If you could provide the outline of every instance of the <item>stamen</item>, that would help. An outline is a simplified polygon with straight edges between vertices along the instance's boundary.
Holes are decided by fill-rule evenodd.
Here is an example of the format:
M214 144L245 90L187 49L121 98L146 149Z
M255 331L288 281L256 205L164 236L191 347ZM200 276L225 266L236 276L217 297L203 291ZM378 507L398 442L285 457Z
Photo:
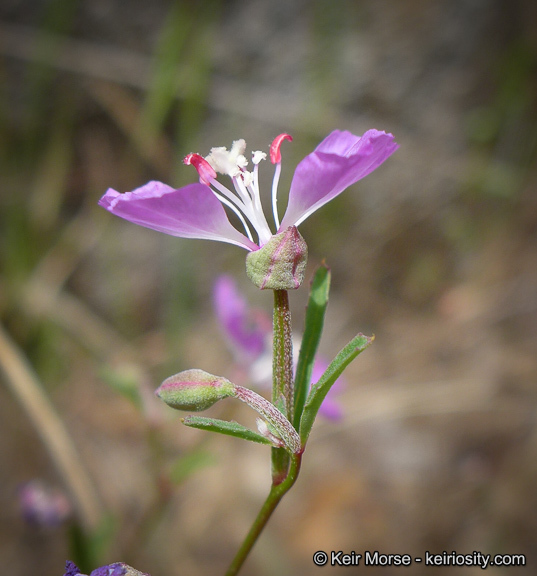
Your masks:
M234 161L236 165L242 168L246 167L248 162L244 155L246 148L246 143L244 139L240 139L236 141L233 141L231 149L229 153L230 156L230 160Z
M237 216L241 222L249 239L255 243L254 239L249 227L244 217L236 206L225 198L213 190L213 194L218 198L218 200L230 208Z
M245 205L248 210L245 214L246 214L257 233L259 238L259 242L261 245L265 243L271 238L272 234L262 210L259 198L259 194L254 190L252 186L246 187L241 177L232 179L238 194L242 197L248 197L248 202L245 201Z
M258 150L259 151L254 151L252 154L252 162L254 165L258 165L261 161L266 159L267 154L263 152Z
M243 210L247 216L247 207L235 196L226 188L219 183L216 179L216 173L208 161L198 154L192 153L183 158L186 165L193 165L198 172L201 181L208 186L217 188L222 194L218 194L212 187L211 189L220 202L227 206L235 213L241 222L249 239L254 242L251 231L243 215L239 210Z
M254 167L252 172L247 170L248 162L244 155L246 145L245 140L241 139L233 142L231 150L221 147L212 148L210 154L204 158L197 154L190 154L183 160L186 165L194 165L200 177L200 182L209 186L215 195L221 202L235 213L240 220L250 240L254 242L252 235L253 229L257 233L259 246L263 245L271 239L272 233L262 208L258 179L258 165L260 161L265 159L267 154L260 151L253 152L252 161ZM281 134L273 142L270 148L270 156L272 163L276 164L275 176L273 181L272 198L273 210L276 228L280 226L276 205L277 188L281 166L280 146L284 140L293 140L289 134ZM217 173L221 173L231 177L234 188L228 188L220 183L217 179Z
M292 141L292 137L288 134L284 133L276 137L272 143L270 147L270 159L273 164L277 164L281 162L281 155L280 151L281 145L284 140Z
M272 163L275 164L275 172L272 187L272 209L276 230L278 230L280 226L280 222L277 207L277 192L281 169L281 154L280 149L284 140L292 141L292 137L288 134L284 133L275 138L270 147L270 158Z
M250 240L254 242L250 229L242 213L251 221L251 217L247 206L235 195L227 188L218 181L215 178L212 182L212 187L211 189L213 193L220 201L231 209L237 216L240 220ZM216 188L220 193L220 194L213 189Z
M272 206L273 214L276 230L279 231L280 223L277 206L277 192L278 186L281 170L281 162L278 162L275 166L275 170L272 187Z
M196 169L200 177L200 180L205 184L209 186L212 180L216 179L216 172L211 166L200 154L190 153L185 157L183 161L185 165L193 165Z
M224 147L217 147L211 148L210 154L204 159L219 173L233 177L237 176L240 172L240 170L246 167L248 162L244 155L246 145L245 140L241 139L233 142L230 152Z
M222 195L226 197L231 203L242 211L249 220L251 217L250 202L249 198L244 198L239 194L235 194L225 186L215 179L211 182L212 187L219 191Z
M254 206L256 210L268 227L268 223L266 220L261 203L258 178L258 164L254 164L254 169L252 173L252 181L248 187L248 189L253 200Z

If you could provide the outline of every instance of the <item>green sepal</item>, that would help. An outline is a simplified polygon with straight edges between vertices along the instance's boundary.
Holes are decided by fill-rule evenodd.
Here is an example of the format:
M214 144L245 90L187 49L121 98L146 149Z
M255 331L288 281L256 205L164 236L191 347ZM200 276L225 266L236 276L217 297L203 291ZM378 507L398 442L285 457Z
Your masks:
M323 401L331 387L349 364L355 358L372 343L375 337L368 337L362 334L358 334L340 351L316 384L312 387L305 404L301 419L299 432L302 444L305 445L319 409Z
M312 373L318 346L320 341L324 323L324 319L329 297L331 274L329 268L323 264L317 268L312 281L306 313L304 334L302 339L296 372L295 381L294 417L293 424L298 429L311 382Z
M255 432L236 422L227 421L205 417L195 416L190 415L180 420L184 425L198 429L205 430L235 437L267 445L272 446L272 442L267 438Z
M307 245L295 226L291 226L284 231L271 237L260 249L248 253L246 260L246 271L249 278L259 289L288 290L299 288L304 278L308 252Z

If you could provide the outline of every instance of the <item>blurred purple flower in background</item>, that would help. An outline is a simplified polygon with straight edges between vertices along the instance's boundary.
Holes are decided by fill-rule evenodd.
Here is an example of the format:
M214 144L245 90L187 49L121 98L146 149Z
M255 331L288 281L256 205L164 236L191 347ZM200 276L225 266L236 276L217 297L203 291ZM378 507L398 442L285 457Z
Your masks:
M110 188L98 203L112 213L136 224L177 237L206 239L230 243L254 252L271 240L273 233L263 212L258 181L258 165L268 154L256 150L252 155L253 170L247 171L248 161L245 156L246 144L244 140L236 140L229 151L223 147L213 148L206 158L196 154L188 154L184 163L194 165L200 177L200 182L177 189L153 180L132 192L120 193ZM272 206L275 231L281 232L292 226L297 226L318 209L381 165L398 148L392 134L370 129L361 136L356 136L347 131L335 130L298 164L290 188L287 210L280 225L277 207L277 191L281 167L280 146L285 139L292 140L288 134L282 134L273 141L270 150L270 160L276 166L272 188ZM238 231L228 220L224 205L234 212L241 221L246 235ZM223 186L216 178L217 172L229 176L232 180L234 191Z
M18 495L20 508L23 518L29 523L36 525L47 527L54 527L59 525L69 518L72 512L72 508L70 503L66 496L60 490L51 488L47 486L42 482L38 480L32 480L19 487Z
M252 362L264 352L267 342L267 337L271 336L272 326L270 317L262 311L250 308L248 303L242 294L238 292L235 282L231 277L223 275L216 279L213 291L214 308L219 322L225 335L229 340L235 356L240 363Z
M216 280L213 291L213 302L215 311L223 333L235 359L236 367L240 373L239 377L248 380L256 387L270 389L272 378L272 324L270 316L263 311L251 307L244 296L239 291L233 278L223 274ZM334 420L341 418L343 410L335 398L343 387L343 379L339 378L330 391L321 408L320 413L327 418ZM316 383L329 365L324 359L317 357L314 366L312 376L312 383ZM300 349L300 341L294 345L295 351Z
M93 570L89 576L150 576L149 574L141 572L122 562L116 562ZM71 561L66 561L64 576L86 576L81 574L78 567Z

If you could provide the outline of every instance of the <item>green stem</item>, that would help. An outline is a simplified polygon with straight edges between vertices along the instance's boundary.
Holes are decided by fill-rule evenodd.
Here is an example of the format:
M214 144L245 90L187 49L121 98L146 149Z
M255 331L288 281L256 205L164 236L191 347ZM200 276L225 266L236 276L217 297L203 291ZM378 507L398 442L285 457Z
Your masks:
M292 422L294 401L292 362L292 336L291 317L288 294L287 290L274 290L273 335L273 372L272 403ZM272 448L271 453L273 483L278 484L286 478L289 465L289 454L282 448Z
M292 336L291 317L288 294L287 290L274 290L273 338L273 386L272 401L285 415L288 419L292 420L294 399L293 388L292 347ZM284 402L284 406L282 406L282 398Z
M287 290L274 290L273 339L273 381L272 402L288 419L292 419L294 398L292 360L292 338L291 317ZM298 476L301 464L302 452L290 454L283 448L272 448L272 485L268 496L252 526L226 573L226 576L235 576L240 569L277 506L283 497L294 484Z
M284 480L278 483L273 483L269 494L250 530L229 567L225 576L235 576L239 571L248 556L259 536L265 527L272 514L283 497L290 489L294 484L298 476L300 469L302 454L292 454L291 461L287 475Z

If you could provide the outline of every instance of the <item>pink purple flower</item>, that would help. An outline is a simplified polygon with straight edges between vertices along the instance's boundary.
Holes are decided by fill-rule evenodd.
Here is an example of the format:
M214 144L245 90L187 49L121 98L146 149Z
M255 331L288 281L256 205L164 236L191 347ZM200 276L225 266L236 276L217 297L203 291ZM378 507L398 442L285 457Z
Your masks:
M337 196L349 186L366 176L383 163L398 147L391 134L372 129L357 137L347 131L335 130L298 164L291 184L287 209L280 224L277 203L277 193L281 167L281 145L284 140L292 140L288 134L282 134L274 140L270 149L270 158L275 167L272 189L272 204L274 231L269 225L262 208L258 179L259 164L268 155L260 151L252 152L252 171L248 170L248 161L245 156L246 145L243 139L235 141L229 151L222 147L212 149L210 154L204 158L198 154L188 154L184 163L194 165L198 172L200 181L178 189L156 181L152 181L133 191L124 193L109 189L98 203L114 214L139 225L178 237L206 239L231 243L252 252L266 244L274 234L301 223L319 208ZM237 215L244 229L244 235L230 223L224 206ZM217 172L229 176L234 186L231 190L217 180Z

